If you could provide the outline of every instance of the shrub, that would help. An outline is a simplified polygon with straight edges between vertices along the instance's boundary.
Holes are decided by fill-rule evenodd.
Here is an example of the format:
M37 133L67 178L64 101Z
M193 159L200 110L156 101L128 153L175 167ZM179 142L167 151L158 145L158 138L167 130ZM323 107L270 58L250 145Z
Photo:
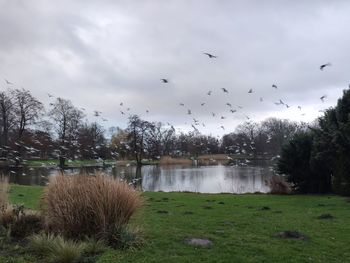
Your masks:
M273 176L272 178L267 181L267 184L270 188L270 193L273 194L290 194L292 189L290 184L282 179L281 177L277 176Z
M5 213L8 207L9 202L8 201L9 184L8 177L1 175L0 178L0 212L1 214Z
M103 238L123 228L129 221L131 217L141 205L141 199L139 193L130 187L127 183L119 181L103 174L96 174L96 176L82 175L66 175L62 174L52 178L49 183L44 192L43 207L47 228L54 233L59 234L69 238L80 238L87 237Z
M67 263L76 262L81 256L84 249L84 243L80 242L76 242L72 240L66 240L60 235L56 236L49 234L38 234L29 238L29 248L34 252L42 256L46 256L50 258L54 262Z

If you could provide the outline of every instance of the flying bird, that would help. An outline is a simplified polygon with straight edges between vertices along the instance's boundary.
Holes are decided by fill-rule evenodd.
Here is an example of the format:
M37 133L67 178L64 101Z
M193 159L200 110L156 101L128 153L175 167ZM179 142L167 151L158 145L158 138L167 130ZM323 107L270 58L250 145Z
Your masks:
M226 103L227 106L231 107L233 106L229 103Z
M12 85L14 84L6 79L4 79L6 83L6 84L11 85Z
M206 55L210 58L216 58L218 57L209 53L204 52L202 53Z
M210 96L212 92L211 90L209 91L208 91L207 95L209 95Z
M225 119L225 117L223 116L221 116L221 119Z
M298 106L298 109L301 110L301 106Z
M228 90L224 88L222 88L223 92L228 93Z
M263 102L263 98L261 96L260 98L260 102Z
M224 131L225 130L224 126L220 126L220 129L221 127Z
M276 89L277 89L277 85L273 84L272 87Z
M180 106L185 106L185 104L183 103L179 103Z
M235 110L231 109L231 111L230 109L231 113L234 113L238 110Z
M55 97L51 94L49 93L47 93L47 94L49 98Z
M188 109L188 113L187 111L188 115L189 115L193 114L192 113L190 109Z
M328 66L331 66L331 63L327 63L325 64L324 64L320 66L320 70L323 71L324 68Z
M205 104L206 103L201 103L201 106L204 106Z
M168 83L170 81L167 79L164 78L160 79L163 83Z
M253 93L253 90L251 89L247 92L249 93Z
M123 102L122 103L121 101L120 106L123 106Z
M323 103L324 101L324 99L328 96L324 95L320 97L320 99Z
M279 98L279 103L282 105L286 104L280 99Z

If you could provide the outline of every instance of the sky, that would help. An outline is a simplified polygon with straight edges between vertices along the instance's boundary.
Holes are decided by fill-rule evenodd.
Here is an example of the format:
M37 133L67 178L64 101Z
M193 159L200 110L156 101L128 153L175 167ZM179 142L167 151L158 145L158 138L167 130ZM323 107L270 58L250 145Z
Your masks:
M44 103L47 109L54 100L46 94L71 100L74 105L85 110L88 121L97 121L106 127L113 126L126 127L129 114L137 114L145 120L169 123L181 131L191 131L194 117L200 125L194 126L203 134L220 135L231 132L240 124L246 121L259 121L273 117L309 122L322 115L322 110L335 105L343 90L349 88L350 78L350 1L344 0L277 1L180 0L136 1L78 0L74 1L20 0L0 0L0 89L23 88L30 90L34 96ZM94 109L102 112L101 117L94 117ZM331 62L331 66L320 69L320 65ZM218 58L209 58L204 52L212 54ZM169 83L162 83L161 78L167 79ZM289 106L275 104L281 101ZM14 83L9 86L4 79ZM326 95L323 103L319 97ZM223 92L224 87L229 93Z

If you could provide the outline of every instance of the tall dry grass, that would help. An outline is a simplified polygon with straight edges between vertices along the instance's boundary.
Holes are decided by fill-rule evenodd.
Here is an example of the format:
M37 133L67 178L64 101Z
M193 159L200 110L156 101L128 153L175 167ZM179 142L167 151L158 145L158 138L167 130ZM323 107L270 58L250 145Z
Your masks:
M291 185L282 178L277 176L274 176L268 180L267 183L267 184L270 188L270 193L273 194L289 194L292 192L292 188Z
M9 182L8 177L6 177L3 175L1 175L0 178L0 213L3 214L6 212L9 205L8 195L9 189Z
M173 158L169 156L164 156L160 158L159 164L164 165L172 165L176 164L183 165L190 165L192 164L192 160L184 158Z
M77 175L68 175L60 174L51 179L49 185L45 188L43 200L43 211L48 229L53 232L70 238L97 237L109 237L119 230L126 226L132 216L141 205L142 201L139 193L137 192L126 183L117 180L103 174L96 174L96 176L85 175L81 174Z

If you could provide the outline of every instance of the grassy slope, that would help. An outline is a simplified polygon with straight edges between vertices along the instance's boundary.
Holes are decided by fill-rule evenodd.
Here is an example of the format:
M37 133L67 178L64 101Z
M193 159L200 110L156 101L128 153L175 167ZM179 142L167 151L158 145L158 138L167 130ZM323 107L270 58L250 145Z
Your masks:
M138 250L115 251L111 250L101 256L98 262L200 262L346 262L350 256L350 250L348 244L350 237L350 203L346 202L345 198L336 196L305 196L301 195L289 196L257 195L213 195L182 193L145 193L146 204L144 210L138 220L142 221L146 240L144 247ZM36 187L12 186L11 197L11 202L20 202L32 208L36 208L38 204L38 198L42 188ZM285 230L297 230L309 236L310 240L306 241L292 240L284 240L274 237L275 233ZM183 240L189 237L207 237L214 242L213 248L196 248L185 245ZM336 217L334 220L321 220L316 217L324 213L329 213ZM271 210L260 210L264 206L269 206ZM157 212L168 210L168 214ZM184 214L190 211L194 214Z

